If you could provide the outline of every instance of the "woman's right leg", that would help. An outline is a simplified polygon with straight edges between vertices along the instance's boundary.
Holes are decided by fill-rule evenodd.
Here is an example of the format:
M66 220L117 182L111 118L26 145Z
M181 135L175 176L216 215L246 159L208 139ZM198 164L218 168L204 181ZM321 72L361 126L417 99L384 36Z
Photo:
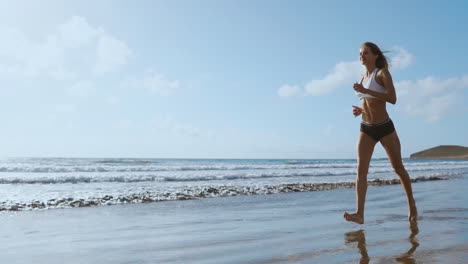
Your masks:
M364 214L365 200L367 189L367 176L371 158L377 141L372 138L366 134L361 131L358 139L357 150L357 167L356 190L356 206L357 208L356 213L352 214L345 212L343 217L348 221L352 221L360 224L364 224Z

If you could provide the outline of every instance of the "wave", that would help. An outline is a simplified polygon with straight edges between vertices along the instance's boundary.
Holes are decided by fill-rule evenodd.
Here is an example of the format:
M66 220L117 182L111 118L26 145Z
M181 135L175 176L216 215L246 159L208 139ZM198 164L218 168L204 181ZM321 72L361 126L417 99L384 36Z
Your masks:
M151 172L180 171L184 172L191 171L233 171L256 170L289 170L312 169L356 169L356 163L329 163L307 164L296 163L286 164L276 164L260 165L248 164L226 165L196 165L192 166L186 165L152 165L144 164L122 165L123 163L117 163L121 165L115 165L100 163L103 165L97 166L93 166L89 165L85 166L56 166L28 165L16 166L12 165L4 166L0 166L0 172L11 173L19 172L32 173L58 173L81 172ZM463 169L468 169L468 163L457 162L423 163L417 162L404 164L408 171L429 170L440 170ZM390 164L386 163L371 164L371 169L386 169L390 168Z
M92 183L115 182L129 183L132 182L149 182L160 181L164 182L213 181L227 180L252 179L286 177L309 177L332 176L343 176L352 174L352 172L314 172L294 173L289 172L285 173L271 173L249 174L236 174L214 175L182 176L145 175L133 175L111 176L103 177L105 176L72 176L50 177L24 178L0 178L0 184L53 184L76 183Z
M94 163L103 164L130 164L134 165L147 164L151 164L160 163L160 162L153 160L134 159L103 159L105 160L100 160L94 161Z
M42 174L32 177L32 174L19 177L0 177L0 184L51 184L104 183L110 182L115 183L159 182L198 182L248 180L253 180L273 178L284 178L337 177L349 176L354 177L355 173L355 169L327 170L292 171L293 170L256 172L236 173L237 172L226 173L218 173L208 172L200 174L177 173L163 174L127 174L121 175L105 174L83 175L72 175ZM455 176L465 174L467 170L444 170L421 168L417 168L412 170L407 169L411 173L424 173L428 176L448 175ZM369 170L369 176L378 175L388 175L393 174L393 169L389 168L374 168Z
M243 195L255 195L294 192L322 191L343 188L354 188L354 182L340 182L338 183L301 183L255 186L196 186L173 192L162 192L148 191L136 193L131 193L123 195L102 195L98 197L91 197L84 199L76 199L72 197L65 197L57 199L51 199L47 201L42 201L34 200L29 202L23 203L8 201L0 202L0 211L11 211L30 210L79 207L85 207L103 205L124 204L158 202L176 200L187 200L214 197L236 196ZM400 181L396 179L390 180L377 179L368 182L369 185L376 186L400 184ZM412 182L417 182L441 180L449 179L449 177L422 177L413 179Z
M332 169L337 168L356 168L355 164L317 164L313 165L216 165L176 166L117 166L0 166L0 172L17 172L40 173L54 173L77 172L143 172L166 171L213 171L258 170L266 170L273 169L277 170L294 169L305 169L328 168Z

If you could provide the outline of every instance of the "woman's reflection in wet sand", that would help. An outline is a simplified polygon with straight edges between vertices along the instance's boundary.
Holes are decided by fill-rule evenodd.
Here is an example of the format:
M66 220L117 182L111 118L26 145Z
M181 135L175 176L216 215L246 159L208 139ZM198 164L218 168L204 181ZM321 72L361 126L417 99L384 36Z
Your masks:
M410 264L417 263L413 256L413 254L416 250L419 245L418 239L416 237L419 232L417 222L410 221L410 227L409 225L410 232L410 236L409 234L408 240L411 244L411 248L409 250L394 259L399 263ZM345 233L345 243L348 244L357 242L357 247L361 255L359 263L362 264L368 264L370 260L367 250L366 244L365 231L363 230L356 231Z
M359 263L362 264L368 264L369 262L369 257L367 253L366 243L365 238L365 234L364 230L357 230L359 231L349 232L345 234L345 243L347 244L357 242L357 248L359 249L361 256Z
M407 252L402 254L398 257L394 259L400 263L410 264L417 263L413 256L413 254L416 250L419 245L419 244L418 240L416 236L419 232L417 222L410 221L410 236L408 237L408 241L410 242L412 246Z

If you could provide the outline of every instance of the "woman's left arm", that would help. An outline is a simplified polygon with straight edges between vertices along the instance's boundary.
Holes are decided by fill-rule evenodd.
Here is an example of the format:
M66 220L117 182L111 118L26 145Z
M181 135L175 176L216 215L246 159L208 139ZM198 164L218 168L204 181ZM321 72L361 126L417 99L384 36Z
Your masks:
M390 72L385 68L384 68L379 71L379 74L383 83L383 85L386 89L386 93L382 93L378 92L362 87L362 85L358 85L361 87L355 87L355 90L359 92L365 93L373 96L381 100L388 102L392 104L395 104L397 100L396 95L395 87L394 87L392 78Z

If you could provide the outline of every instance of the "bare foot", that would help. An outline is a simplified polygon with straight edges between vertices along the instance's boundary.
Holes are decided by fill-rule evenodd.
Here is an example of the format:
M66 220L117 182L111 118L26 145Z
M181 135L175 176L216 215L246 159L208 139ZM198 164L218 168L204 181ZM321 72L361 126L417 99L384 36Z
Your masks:
M346 212L345 212L343 216L347 221L351 221L359 224L363 224L364 222L364 221L363 217L359 216L357 213L351 214L350 214Z

